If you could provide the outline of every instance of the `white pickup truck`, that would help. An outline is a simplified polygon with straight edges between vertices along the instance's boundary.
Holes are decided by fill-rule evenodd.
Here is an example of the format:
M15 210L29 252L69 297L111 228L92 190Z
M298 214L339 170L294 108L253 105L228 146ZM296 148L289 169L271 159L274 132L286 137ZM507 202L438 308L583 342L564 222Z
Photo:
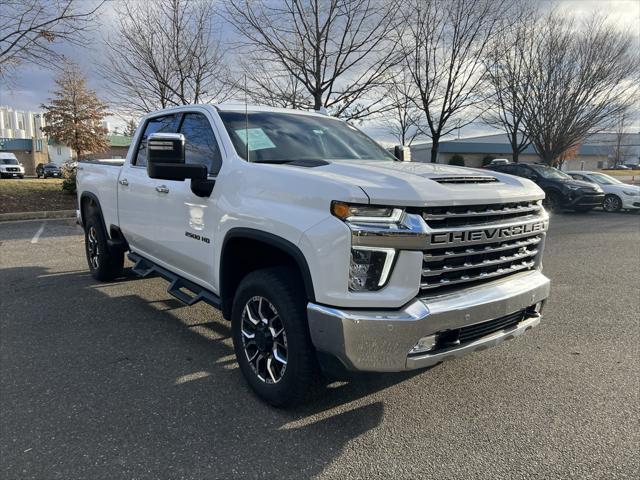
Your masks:
M337 119L308 112L238 105L191 105L155 112L143 118L124 162L79 162L77 182L80 221L84 225L88 266L96 280L109 280L121 275L126 251L138 275L158 274L170 281L169 293L187 304L204 301L220 309L231 322L235 352L242 372L254 391L271 405L286 406L304 400L323 372L358 371L390 372L426 367L515 338L538 324L551 283L542 273L541 259L549 217L542 206L543 192L529 180L495 172L432 164L399 161L353 126Z

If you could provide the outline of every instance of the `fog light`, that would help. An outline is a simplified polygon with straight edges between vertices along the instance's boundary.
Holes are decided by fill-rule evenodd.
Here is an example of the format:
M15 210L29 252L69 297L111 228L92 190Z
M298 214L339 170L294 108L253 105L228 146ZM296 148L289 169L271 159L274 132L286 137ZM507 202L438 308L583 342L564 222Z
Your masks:
M434 349L436 344L436 334L424 337L419 340L415 346L413 347L409 353L412 354L420 353L429 351Z

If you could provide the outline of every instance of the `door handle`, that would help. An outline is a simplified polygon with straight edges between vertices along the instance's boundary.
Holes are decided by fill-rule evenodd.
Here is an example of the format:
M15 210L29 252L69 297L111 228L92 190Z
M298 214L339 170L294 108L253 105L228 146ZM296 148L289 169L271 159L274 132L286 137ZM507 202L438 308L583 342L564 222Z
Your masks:
M159 185L161 186L156 186L155 189L157 192L166 194L169 193L169 188L165 185Z
M129 185L129 181L128 183L127 179L121 179L120 181L119 179L119 184L123 186L127 186Z

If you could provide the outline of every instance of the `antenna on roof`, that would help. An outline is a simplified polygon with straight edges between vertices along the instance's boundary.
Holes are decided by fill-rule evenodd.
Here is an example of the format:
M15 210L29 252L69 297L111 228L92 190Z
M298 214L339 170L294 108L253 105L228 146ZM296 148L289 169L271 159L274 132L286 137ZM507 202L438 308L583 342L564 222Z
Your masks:
M248 118L248 114L247 91L247 77L245 72L244 77L244 85L245 107L245 135L246 157L247 161L250 162L249 136L248 127L249 123Z

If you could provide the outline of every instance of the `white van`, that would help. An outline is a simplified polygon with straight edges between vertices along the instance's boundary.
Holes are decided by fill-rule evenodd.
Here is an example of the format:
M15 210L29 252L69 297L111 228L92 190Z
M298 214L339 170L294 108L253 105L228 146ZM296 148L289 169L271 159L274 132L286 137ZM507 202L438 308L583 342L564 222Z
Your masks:
M21 163L18 160L14 153L6 152L0 152L0 178L24 178L25 170Z

